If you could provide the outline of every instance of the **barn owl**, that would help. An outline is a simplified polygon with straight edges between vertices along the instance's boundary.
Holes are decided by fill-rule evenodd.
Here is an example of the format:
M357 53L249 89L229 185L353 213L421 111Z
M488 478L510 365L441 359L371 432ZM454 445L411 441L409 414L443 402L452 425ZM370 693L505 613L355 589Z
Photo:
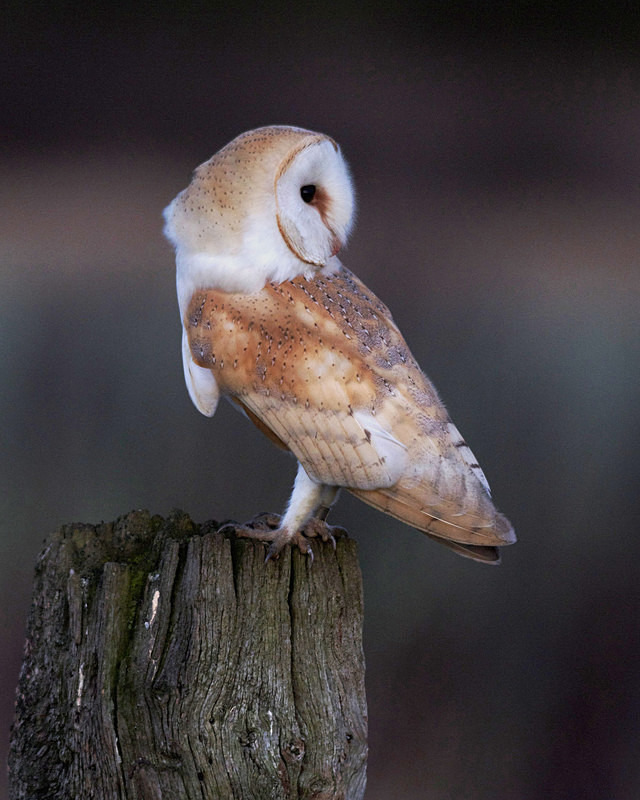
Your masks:
M353 226L354 196L351 177L338 145L328 136L295 127L270 126L241 134L195 170L191 183L165 209L165 235L175 247L184 375L192 402L206 417L214 415L220 396L228 397L273 442L294 454L299 466L286 510L273 531L244 526L242 533L269 541L268 560L290 542L311 555L310 537L332 538L325 518L340 488L347 489L362 500L416 528L464 556L492 564L499 560L498 546L516 541L510 522L493 507L486 477L447 413L432 384L418 366L386 306L337 258Z

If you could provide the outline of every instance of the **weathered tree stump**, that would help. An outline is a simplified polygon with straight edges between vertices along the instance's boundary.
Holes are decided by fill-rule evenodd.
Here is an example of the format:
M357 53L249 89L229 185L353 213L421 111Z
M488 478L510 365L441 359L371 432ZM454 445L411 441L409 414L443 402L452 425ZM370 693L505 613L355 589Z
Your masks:
M367 725L362 644L363 598L355 543L347 538L314 547L315 562L288 547L277 561L264 564L265 544L218 533L214 522L199 526L178 511L166 519L135 511L109 525L66 525L54 534L39 557L11 743L10 766L11 797L15 800L128 799L305 798L361 798L364 794L367 748Z

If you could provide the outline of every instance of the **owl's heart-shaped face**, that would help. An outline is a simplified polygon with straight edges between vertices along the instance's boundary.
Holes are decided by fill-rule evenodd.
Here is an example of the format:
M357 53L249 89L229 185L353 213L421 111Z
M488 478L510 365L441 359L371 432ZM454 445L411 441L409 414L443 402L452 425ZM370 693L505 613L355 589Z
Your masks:
M275 188L278 227L286 244L304 263L323 267L331 257L336 255L346 240L353 213L353 194L348 173L335 143L328 139L322 139L304 145L286 161L276 177Z

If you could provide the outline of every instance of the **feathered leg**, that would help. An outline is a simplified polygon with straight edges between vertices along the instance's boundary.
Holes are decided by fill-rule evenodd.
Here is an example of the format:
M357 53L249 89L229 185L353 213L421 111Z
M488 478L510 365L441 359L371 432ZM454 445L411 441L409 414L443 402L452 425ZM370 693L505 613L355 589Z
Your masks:
M313 554L309 539L318 537L325 541L331 541L335 548L334 531L341 534L343 529L330 527L325 521L331 507L337 496L338 488L319 483L310 478L300 463L285 514L279 519L277 515L263 514L243 526L234 526L237 535L271 542L267 555L266 560L277 557L281 550L289 543L296 544L302 553L307 553L313 560ZM261 527L251 527L257 524Z

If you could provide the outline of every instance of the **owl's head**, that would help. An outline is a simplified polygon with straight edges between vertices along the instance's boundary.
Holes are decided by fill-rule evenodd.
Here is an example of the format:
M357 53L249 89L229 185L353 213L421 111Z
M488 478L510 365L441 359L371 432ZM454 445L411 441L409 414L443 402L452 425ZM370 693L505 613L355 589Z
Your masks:
M241 134L195 170L192 181L165 210L165 234L177 249L178 289L184 294L196 288L216 288L228 291L250 292L259 290L268 281L281 282L322 268L331 269L337 265L336 254L345 243L352 223L354 208L354 193L348 169L337 144L328 136L293 127L271 126Z

